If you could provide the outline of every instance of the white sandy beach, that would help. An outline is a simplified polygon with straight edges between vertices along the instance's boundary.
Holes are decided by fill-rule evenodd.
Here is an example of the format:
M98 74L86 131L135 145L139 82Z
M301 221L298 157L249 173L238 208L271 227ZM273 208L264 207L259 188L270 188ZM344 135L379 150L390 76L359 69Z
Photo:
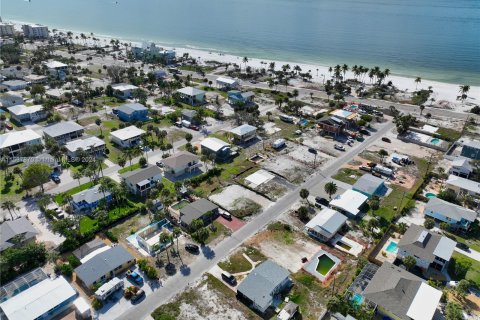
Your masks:
M427 89L432 86L433 94L431 95L435 100L435 105L442 101L449 101L451 107L458 111L467 112L472 108L472 104L480 105L480 86L471 86L467 100L463 103L456 100L459 95L459 86L465 84L456 84L446 83L424 79L417 85L413 80L422 74L412 77L408 77L392 75L386 78L386 82L391 81L399 89L405 91L412 92L418 89ZM177 57L187 53L192 57L197 58L201 64L209 60L213 60L224 63L235 63L244 68L243 57L218 52L187 48L172 48L155 42L158 46L162 46L167 49L174 49L177 53ZM310 70L313 77L312 81L322 83L325 75L325 80L329 79L330 75L328 71L329 67L311 64L297 63L284 61L260 59L249 57L247 65L253 68L264 68L269 66L261 63L265 63L275 62L276 69L280 69L282 65L288 64L292 67L299 64L303 72ZM111 36L94 34L95 38L100 39L100 43L109 44L111 39L116 39L134 45L141 45L141 42L134 42ZM75 37L80 35L80 31L56 29L63 32L72 31L74 40L80 44L85 42L81 39L76 40ZM21 30L21 25L26 22L16 21L11 21L17 30ZM353 72L348 71L347 78L354 78ZM93 41L87 39L87 44L94 45ZM389 66L380 66L381 70ZM343 65L342 61L338 61L338 64ZM84 34L90 37L90 32ZM425 104L429 105L430 101Z

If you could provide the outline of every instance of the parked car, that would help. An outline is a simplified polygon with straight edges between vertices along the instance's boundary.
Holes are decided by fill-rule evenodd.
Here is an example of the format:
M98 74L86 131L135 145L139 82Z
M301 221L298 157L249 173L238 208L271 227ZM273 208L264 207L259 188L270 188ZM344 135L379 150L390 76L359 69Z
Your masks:
M12 124L7 122L6 124L5 122L5 126L8 130L12 130L13 129L13 125Z
M133 296L132 294L131 301L134 302L135 302L139 300L144 297L145 297L145 293L144 290L140 289L138 289L138 290Z
M221 275L223 280L229 284L233 286L235 286L237 282L235 277L229 273L225 271L223 271Z
M365 129L363 129L359 130L360 133L364 135L370 135L370 132L369 131Z
M330 205L329 204L329 201L325 198L318 196L316 198L315 196L315 201L320 204L326 206Z
M165 167L164 166L163 162L159 161L157 161L156 164L157 166L163 168L161 167Z
M388 143L391 143L391 140L390 139L386 137L382 137L381 140Z
M198 245L193 244L189 243L188 243L186 244L185 245L185 250L187 250L187 251L196 253L199 252L200 249Z
M128 270L126 274L129 279L138 284L142 284L143 283L143 279L138 273L131 270Z
M51 175L52 182L53 181L58 184L62 181L61 180L60 177L57 175Z
M220 213L221 216L227 220L232 220L232 215L228 212L222 210Z
M343 145L335 144L334 147L336 150L345 151L345 147Z
M200 129L198 126L194 125L190 125L189 128L195 131L199 131Z
M364 171L371 172L372 170L372 168L368 166L360 166L359 169Z
M456 247L462 250L469 252L470 250L469 246L463 243L457 242Z
M183 126L181 121L177 121L177 123L176 121L174 125L177 127L181 128Z
M317 154L317 150L313 148L308 148L308 152L309 152L313 154Z

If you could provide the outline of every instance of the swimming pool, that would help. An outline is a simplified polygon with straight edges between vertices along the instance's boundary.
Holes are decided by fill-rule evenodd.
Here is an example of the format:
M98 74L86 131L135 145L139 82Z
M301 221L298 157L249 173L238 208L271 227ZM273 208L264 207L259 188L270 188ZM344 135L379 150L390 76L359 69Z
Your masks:
M430 139L430 143L435 145L440 143L440 139L435 138L431 140Z
M335 262L329 257L325 254L324 254L319 257L318 258L318 264L316 270L318 272L322 275L325 276L335 264Z
M438 196L437 195L433 193L429 193L431 192L427 193L426 192L425 197L426 197L430 199L430 198L434 198Z
M396 242L392 241L391 240L386 249L387 252L396 254L398 251L398 247Z
M364 298L361 294L357 293L354 295L353 296L351 300L354 304L358 306L362 305L362 304L364 300Z

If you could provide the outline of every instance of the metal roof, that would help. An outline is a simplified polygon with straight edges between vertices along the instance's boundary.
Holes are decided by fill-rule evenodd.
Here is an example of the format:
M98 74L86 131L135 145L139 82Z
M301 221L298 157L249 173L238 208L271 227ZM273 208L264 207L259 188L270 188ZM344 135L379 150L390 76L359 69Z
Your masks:
M231 133L236 135L241 136L257 130L258 129L254 126L248 124L244 124L230 130Z
M186 87L177 90L178 93L183 94L189 96L196 96L201 94L205 94L205 91L192 87Z
M43 132L52 138L61 136L67 134L82 130L85 128L73 121L69 121L67 122L60 122L43 128Z
M132 125L125 128L110 132L110 135L117 138L121 140L127 140L135 137L140 136L145 133L145 131L136 127Z
M306 228L315 230L315 231L323 234L325 230L330 236L334 234L344 225L347 220L347 217L340 213L335 210L328 208L324 208L312 219L306 224Z
M372 195L384 184L384 180L381 178L376 177L368 173L360 177L357 181L352 187L355 191L356 190Z
M430 198L427 204L424 209L424 212L427 216L431 213L436 213L446 217L448 217L457 221L461 221L462 218L468 221L473 222L477 217L477 213L474 211L452 203L446 201L438 198L434 197Z
M117 107L116 106L116 110L126 114L131 114L135 112L136 111L140 111L149 110L145 106L139 103L130 103L128 104L124 104Z
M352 190L346 190L343 194L339 195L333 199L330 203L330 205L341 209L353 215L357 215L361 209L359 209L368 199L368 197L359 192Z
M84 201L90 204L100 200L104 198L104 193L107 198L110 194L109 190L104 192L99 191L100 185L96 185L90 188L79 192L73 195L72 196L72 201L76 203L78 203Z
M442 291L436 289L430 286L425 283L421 283L420 287L417 292L406 314L410 318L414 320L432 319L434 315L442 295Z
M19 131L14 131L0 135L0 149L1 149L19 144L29 142L34 140L38 140L40 144L41 142L41 136L39 135L34 131L30 129L25 129L27 130Z
M208 137L201 141L201 145L202 149L204 147L214 152L218 152L220 150L225 147L230 146L229 144L224 141L214 137Z
M133 184L136 184L149 179L153 178L154 176L161 175L162 173L161 169L154 165L150 165L145 168L140 168L120 175L121 177L122 178L128 181Z
M467 179L457 176L453 175L449 175L448 179L446 182L447 186L449 184L453 186L456 186L462 189L473 192L477 194L480 194L480 183L472 180Z
M18 116L26 114L31 114L42 111L44 106L40 105L28 106L21 104L18 105L12 106L8 108L7 108L10 113L15 115Z
M88 151L91 147L98 147L106 144L105 143L105 142L97 137L93 136L88 136L90 137L84 137L74 140L67 142L65 145L68 151L72 152L76 152L80 148L84 150L84 151Z

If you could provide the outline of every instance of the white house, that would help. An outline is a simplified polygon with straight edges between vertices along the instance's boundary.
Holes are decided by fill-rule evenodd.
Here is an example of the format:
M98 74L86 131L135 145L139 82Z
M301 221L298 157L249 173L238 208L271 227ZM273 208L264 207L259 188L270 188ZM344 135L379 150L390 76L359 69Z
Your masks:
M46 139L51 139L55 141L59 144L62 145L72 140L80 138L84 132L84 127L80 125L73 121L67 121L63 122L60 122L43 128L43 132Z
M157 184L162 178L162 173L161 169L154 165L150 165L145 168L142 168L121 174L120 176L127 185L131 193L141 196L146 196L151 188L157 185Z
M23 78L24 81L26 81L31 84L37 84L44 83L48 81L48 77L44 75L29 74L24 77Z
M176 91L179 95L181 100L186 103L193 106L203 104L205 101L205 91L192 87L186 87L184 88L179 89Z
M0 135L0 150L8 150L10 158L18 157L26 146L35 145L42 145L42 141L41 136L31 129L27 129L22 131L14 131Z
M9 37L13 36L15 32L14 25L15 24L11 23L0 22L0 37Z
M110 133L110 137L112 142L116 144L122 148L128 148L133 147L140 144L141 140L141 136L146 133L144 130L140 129L135 126L128 126L128 127L111 132Z
M17 105L7 108L10 114L12 119L13 119L19 123L30 122L35 122L46 118L47 114L44 110L43 105L26 106L22 104L21 105Z
M335 236L335 235L343 226L346 222L348 218L343 215L335 210L328 208L324 208L313 218L306 224L305 229L308 234L313 237L321 241L328 241Z
M450 174L465 178L468 178L473 171L473 167L470 163L471 159L466 158L462 157L458 157L451 161L451 167L449 171Z
M128 99L132 97L132 94L134 90L138 89L138 87L130 84L120 83L116 84L112 84L112 87L114 91L114 95L119 98L122 99Z
M76 159L78 150L81 149L88 153L90 155L95 157L103 155L106 147L105 142L97 137L93 136L89 136L87 137L83 137L79 139L73 140L66 143L65 146L67 150L67 156L71 159Z
M337 196L330 202L330 206L351 217L357 217L361 211L361 207L367 202L368 198L367 196L359 192L352 190L347 190L342 194Z
M1 83L4 86L9 90L12 91L18 91L27 88L28 84L29 83L23 80L9 80Z
M226 77L220 77L215 80L216 87L222 90L229 90L236 89L239 87L239 83L238 80Z
M48 38L49 36L49 32L48 27L43 25L37 24L24 24L22 27L23 32L25 37L31 39L41 39Z
M67 73L68 69L68 65L60 62L58 61L50 61L48 62L44 62L45 65L47 69L50 74L51 75L57 78L64 79Z
M251 140L256 138L257 134L256 135L257 129L255 126L253 126L246 124L244 124L232 129L229 131L233 136L235 142L238 143L245 143Z
M436 197L430 198L427 204L424 209L425 216L429 216L433 218L449 224L452 228L457 229L459 228L467 230L469 228L470 224L474 222L477 217L477 213L474 211L452 203L443 200Z
M478 182L453 175L449 175L445 185L446 189L454 191L457 195L462 194L468 194L476 196L480 196L480 183Z
M402 260L409 256L413 257L416 261L416 265L421 269L425 271L429 269L430 267L441 271L446 267L451 257L456 246L456 242L446 237L428 230L420 226L412 224L399 241L398 248L397 257Z

